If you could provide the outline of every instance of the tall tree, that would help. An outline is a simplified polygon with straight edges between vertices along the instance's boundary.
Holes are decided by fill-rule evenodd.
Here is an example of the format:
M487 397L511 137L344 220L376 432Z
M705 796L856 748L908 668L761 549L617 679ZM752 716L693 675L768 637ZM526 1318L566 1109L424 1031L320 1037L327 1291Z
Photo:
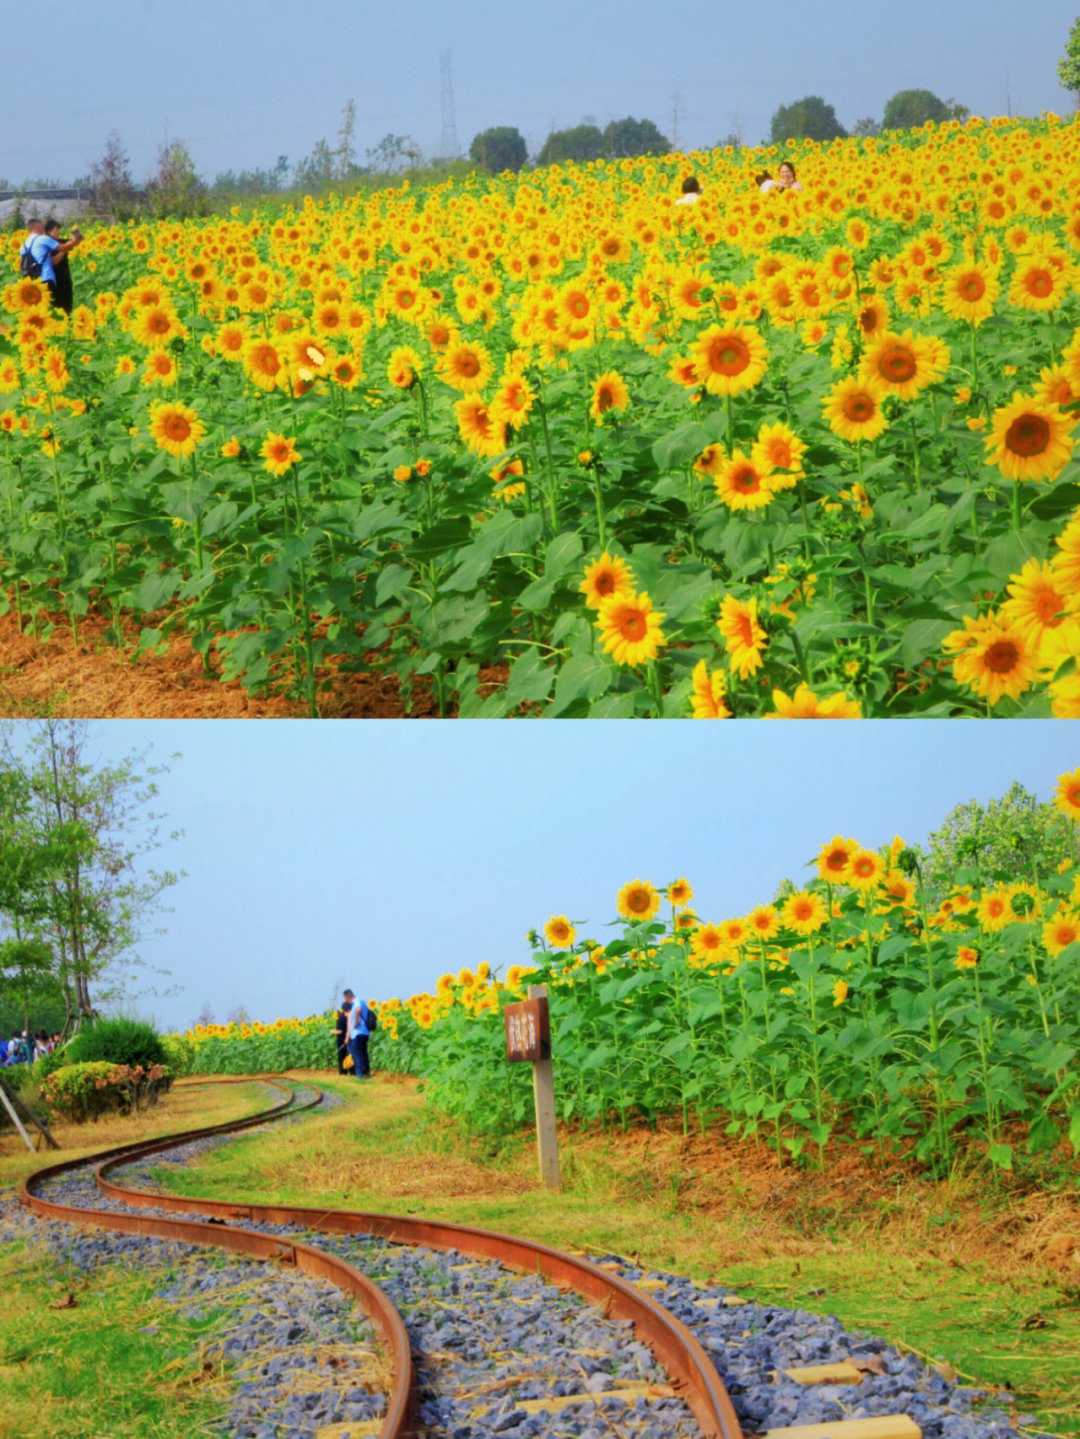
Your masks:
M938 830L929 836L929 851L923 867L924 878L933 884L950 885L959 869L974 869L985 883L997 876L1020 880L1046 874L1071 855L1072 828L1052 803L1041 802L1015 781L1005 795L984 805L971 801L954 807Z
M22 965L48 951L52 980L63 997L69 1018L93 1016L96 998L113 998L121 992L125 969L135 961L131 950L145 927L161 908L163 893L181 877L176 872L151 870L145 861L165 840L159 829L160 817L151 808L157 790L154 778L164 767L149 767L142 773L146 757L133 753L114 765L92 766L86 758L87 726L75 721L43 720L26 743L24 727L5 727L2 758L5 769L20 774L27 798L19 813L20 839L38 853L39 879L32 908L12 903L10 883L0 890L0 927L9 941L34 941L37 950L15 952Z
M667 154L671 149L670 143L651 120L627 118L609 122L602 133L607 154L614 158L631 158Z
M944 101L928 90L922 89L909 89L895 93L886 103L880 128L886 131L917 129L928 122L939 123L952 119L965 119L968 114L967 108L952 101Z
M601 158L605 155L606 149L603 134L595 124L584 123L570 129L551 132L537 157L537 164L546 165L567 160L585 162Z
M1058 63L1057 76L1062 87L1075 94L1077 107L1080 111L1080 16L1078 16L1069 32L1064 53Z
M788 140L806 138L824 141L845 137L847 133L838 121L833 106L829 105L819 96L807 96L788 105L779 107L772 117L770 136L772 143L780 144Z
M178 139L161 146L158 153L157 168L146 188L147 205L155 218L186 218L203 213L205 209L205 186L196 173L194 162L184 142Z
M470 145L469 158L489 174L497 174L506 171L518 172L525 163L527 156L526 142L516 127L503 126L490 128L475 135Z
M138 198L131 174L130 163L118 132L114 129L108 134L105 151L100 159L91 165L90 180L94 193L93 206L96 213L116 221L126 220L134 214L137 207Z

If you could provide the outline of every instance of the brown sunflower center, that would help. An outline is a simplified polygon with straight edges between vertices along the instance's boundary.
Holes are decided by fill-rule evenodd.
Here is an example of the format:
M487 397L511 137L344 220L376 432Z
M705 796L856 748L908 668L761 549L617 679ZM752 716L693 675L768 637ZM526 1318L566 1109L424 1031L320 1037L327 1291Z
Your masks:
M709 346L707 360L710 369L717 374L737 375L747 368L750 362L749 352L745 344L737 339L730 338L715 340Z
M985 293L986 286L983 277L977 274L970 274L963 277L958 286L960 293L965 300L973 302L982 298Z
M755 493L760 487L760 478L754 466L747 465L738 468L731 477L731 483L733 488L744 494Z
M893 346L886 349L879 359L878 369L884 378L894 383L907 383L917 374L917 362L911 351L902 346Z
M1005 445L1010 452L1021 457L1028 457L1043 454L1049 446L1051 435L1050 427L1046 419L1037 414L1026 413L1017 417L1009 427L1005 436Z
M185 441L191 433L191 428L186 418L180 414L172 413L166 420L165 429L169 438L174 441Z
M863 390L849 396L845 401L843 409L845 417L853 423L866 423L874 417L877 407L874 398Z
M1047 271L1037 270L1028 275L1025 282L1028 293L1037 298L1045 298L1053 292L1053 279Z
M1017 667L1020 656L1019 648L1014 641L1007 639L999 639L989 646L984 656L984 662L986 669L993 673L1003 675L1012 673Z
M480 365L478 357L471 352L465 352L458 357L457 366L460 375L466 378L473 378L480 372Z
M647 623L644 615L638 610L628 609L622 615L619 627L624 637L629 640L636 642L642 640L647 635Z

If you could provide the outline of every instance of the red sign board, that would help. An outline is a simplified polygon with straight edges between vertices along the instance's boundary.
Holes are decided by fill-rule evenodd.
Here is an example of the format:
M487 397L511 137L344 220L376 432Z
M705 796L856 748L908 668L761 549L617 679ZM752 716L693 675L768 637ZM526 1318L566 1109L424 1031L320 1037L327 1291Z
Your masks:
M550 1031L548 1002L546 995L506 1006L503 1012L508 1061L537 1061L550 1059Z

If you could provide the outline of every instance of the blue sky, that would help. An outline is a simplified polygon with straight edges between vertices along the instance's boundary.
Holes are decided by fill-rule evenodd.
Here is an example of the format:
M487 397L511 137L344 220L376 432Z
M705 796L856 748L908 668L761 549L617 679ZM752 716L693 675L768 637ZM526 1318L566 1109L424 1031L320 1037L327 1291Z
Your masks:
M156 858L188 875L172 892L164 937L147 937L138 950L146 963L169 970L176 993L146 997L134 1008L168 1027L191 1024L206 1002L219 1020L239 1004L261 1020L320 1011L344 983L376 999L430 989L441 973L485 960L501 971L529 957L525 933L554 914L568 914L582 933L604 939L620 886L639 877L660 886L684 875L695 887L695 909L702 919L720 920L770 898L782 879L806 880L818 848L838 832L875 848L898 834L921 843L957 803L1001 795L1014 778L1042 799L1051 799L1058 774L1080 766L1080 722L923 720L884 722L466 722L104 721L90 725L88 755L97 763L149 746L152 763L180 754L160 783L159 808L185 835Z
M915 0L884 6L853 0L700 5L696 0L528 3L488 0L401 0L391 7L346 0L258 0L192 0L53 0L35 21L5 26L0 175L12 181L39 174L67 181L87 172L113 129L120 131L137 181L147 178L161 143L182 138L201 174L273 166L280 153L295 163L323 137L333 146L344 105L354 99L358 159L389 133L412 136L426 155L441 152L441 55L450 51L456 137L463 152L476 132L500 123L518 127L535 153L551 128L631 116L652 119L682 149L710 147L735 131L750 145L764 138L776 108L808 94L822 95L849 129L861 116L880 118L887 98L902 88L926 88L979 114L1071 113L1075 100L1058 85L1055 70L1076 12L1076 0L1035 0L1021 8L1006 0Z

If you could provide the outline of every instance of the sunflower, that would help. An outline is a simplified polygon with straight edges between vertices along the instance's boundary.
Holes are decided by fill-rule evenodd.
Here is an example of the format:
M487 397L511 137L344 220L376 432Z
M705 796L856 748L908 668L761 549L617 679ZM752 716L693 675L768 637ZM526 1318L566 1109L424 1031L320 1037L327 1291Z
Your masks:
M690 904L693 897L693 889L688 880L684 878L679 878L667 887L666 896L673 907L683 908Z
M735 450L729 459L725 461L714 481L714 487L719 498L732 510L753 510L767 507L775 497L776 489L770 482L771 470L765 463L756 464L739 450Z
M514 372L505 375L496 394L491 406L492 413L512 429L517 430L524 425L535 402L536 396L524 375Z
M571 948L576 940L576 930L565 916L551 916L544 926L544 934L549 944L556 948Z
M770 485L775 488L786 488L794 485L797 479L803 476L803 456L807 447L783 421L761 426L751 452L751 461L755 464L770 469ZM787 474L776 474L777 470Z
M483 388L493 373L494 365L488 352L484 346L471 342L461 342L449 347L442 353L437 372L446 384L465 394L475 393Z
M951 632L942 643L947 653L954 653L953 674L959 682L970 686L992 706L1004 696L1015 700L1032 684L1036 670L1036 653L1021 630L990 614L976 619L964 616L964 630Z
M766 632L758 620L757 599L753 597L744 602L730 595L724 597L717 625L721 632L730 657L729 662L731 671L746 679L760 668L763 662L763 651L767 642Z
M984 893L976 908L976 917L984 932L997 932L1016 919L1010 904L1010 895L1007 887L999 886Z
M269 392L287 383L288 372L283 359L275 346L269 340L254 338L245 343L242 358L244 372L251 381L262 390Z
M1067 911L1061 911L1050 921L1044 925L1042 932L1042 944L1047 953L1055 957L1069 945L1080 942L1080 918Z
M615 594L632 595L634 591L633 577L625 561L617 556L612 556L605 551L599 559L586 566L584 577L578 588L583 595L589 608L598 610L604 600Z
M1056 478L1072 454L1073 442L1067 435L1076 420L1067 416L1055 405L1042 404L1034 399L1015 392L1012 401L992 414L992 434L986 439L987 461L997 465L1006 479L1039 481Z
M610 411L623 411L629 406L630 396L622 377L615 371L607 371L599 376L594 384L589 414L597 423L601 423L605 414Z
M726 680L722 670L709 671L705 660L701 659L696 665L692 675L692 717L696 719L714 719L731 717L731 712L724 702L726 690Z
M786 898L781 911L781 921L785 927L801 935L808 935L821 929L827 922L827 913L825 903L819 894L809 891L799 891Z
M649 882L634 880L623 887L618 894L616 904L618 913L628 920L640 922L652 919L660 908L660 895Z
M930 383L940 378L942 372L930 362L931 354L921 338L915 336L910 329L900 334L887 332L863 355L859 368L859 377L864 383L879 385L884 392L905 400L911 399Z
M962 945L958 947L955 959L955 965L958 970L976 967L979 959L979 950L972 946Z
M832 991L833 995L833 1006L837 1007L845 1002L850 992L847 982L842 979L837 979L834 984Z
M978 327L992 315L1000 290L1000 284L996 268L988 264L972 260L962 262L945 272L941 294L941 308L949 318L966 321Z
M714 325L701 332L693 344L692 353L696 363L697 380L711 393L733 396L756 386L765 375L767 367L767 349L759 332L754 327Z
M136 341L148 348L161 348L177 337L186 338L188 332L171 306L163 303L140 308L131 325L131 334Z
M854 889L867 890L874 888L882 878L885 867L879 855L869 850L857 848L852 855L850 861L848 882Z
M157 385L168 387L175 385L178 378L178 370L174 358L169 351L162 349L151 349L145 358L142 382L146 386Z
M692 955L700 961L719 958L723 954L725 947L723 936L719 926L711 924L700 924L693 932L690 939Z
M159 448L177 457L190 456L206 434L206 427L198 418L196 411L180 404L168 403L156 403L151 405L150 416L150 430Z
M870 441L878 437L888 426L881 404L881 388L875 383L850 377L837 382L827 395L823 409L831 429L841 438L850 442Z
M861 718L861 708L858 701L849 700L845 692L841 691L822 700L803 682L791 698L778 689L773 690L774 713L766 717L806 719L842 719Z
M820 848L816 862L819 875L824 879L839 883L846 883L850 880L852 858L858 849L856 842L835 835L832 840Z
M780 931L781 921L779 912L773 904L763 904L758 906L747 915L745 921L749 930L758 938L764 941L771 940Z
M1006 591L1010 597L1000 608L1000 619L1022 632L1033 647L1037 649L1046 631L1058 629L1064 622L1069 612L1075 612L1080 605L1080 596L1068 592L1051 564L1032 558L1025 563L1019 573L1012 576Z
M303 458L295 446L295 437L286 437L269 431L261 447L260 452L264 460L264 469L273 476L282 476Z
M1067 270L1060 270L1044 258L1038 256L1016 266L1008 293L1009 303L1018 307L1038 312L1049 312L1059 307L1069 292L1069 279Z
M1075 821L1080 821L1080 768L1059 776L1055 797L1055 805L1064 815Z
M421 373L421 361L416 351L407 346L399 346L390 355L387 366L388 379L393 386L402 389L411 389L419 380Z
M503 453L507 447L505 422L493 413L478 394L466 395L462 400L455 402L454 408L461 437L474 452L482 456L492 458Z
M665 614L652 610L650 597L645 593L631 593L615 592L601 601L596 622L600 630L603 649L620 664L637 665L653 660L666 642L660 626Z

